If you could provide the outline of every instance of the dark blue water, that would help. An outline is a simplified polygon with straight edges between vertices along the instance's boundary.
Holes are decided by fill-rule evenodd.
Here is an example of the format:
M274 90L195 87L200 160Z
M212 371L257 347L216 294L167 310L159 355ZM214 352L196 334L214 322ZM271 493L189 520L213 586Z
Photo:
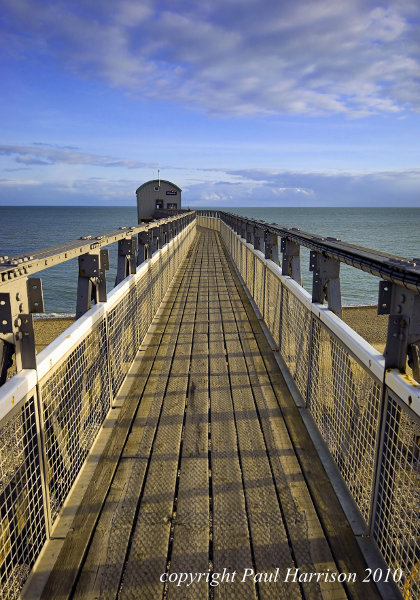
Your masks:
M320 235L337 237L348 242L409 258L420 257L420 208L277 208L238 207L225 210L286 226L291 226ZM83 235L97 235L117 228L136 224L136 207L0 207L0 255L10 256L77 239ZM78 264L75 259L66 263L41 272L43 283L46 312L51 313L75 313ZM378 279L373 277L343 264L341 275L344 305L377 304ZM302 270L305 287L310 291L312 275L309 271L309 253L302 249ZM116 273L116 243L110 247L111 270L107 272L108 288L112 287Z

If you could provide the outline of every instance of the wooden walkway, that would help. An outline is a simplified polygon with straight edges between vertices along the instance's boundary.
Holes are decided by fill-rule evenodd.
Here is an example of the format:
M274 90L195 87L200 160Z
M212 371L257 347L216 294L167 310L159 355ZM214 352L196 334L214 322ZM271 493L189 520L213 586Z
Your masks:
M273 598L379 598L375 587L363 582L365 566L355 540L282 377L256 317L216 232L201 229L166 301L143 358L113 432L44 591L43 598L131 598L142 599ZM316 581L298 581L294 577L296 566L303 573L356 573L358 582ZM257 576L243 578L253 570Z

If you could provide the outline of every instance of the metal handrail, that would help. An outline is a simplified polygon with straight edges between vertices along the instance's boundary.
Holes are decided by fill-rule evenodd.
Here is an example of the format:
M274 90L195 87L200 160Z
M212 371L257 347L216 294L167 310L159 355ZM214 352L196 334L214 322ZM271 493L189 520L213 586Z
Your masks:
M192 216L194 211L162 219L145 224L127 227L121 227L115 230L95 235L87 235L75 240L57 246L45 248L28 253L23 253L12 257L0 256L0 285L7 284L12 280L16 280L80 256L84 254L107 246L121 240L126 239L154 228L183 219L188 215Z
M12 357L15 353L17 371L35 368L35 344L32 313L44 313L44 305L41 279L33 277L33 274L78 257L79 265L76 310L76 319L80 318L90 307L92 302L101 303L106 301L107 295L106 272L109 268L109 253L104 247L118 242L118 259L116 285L135 272L137 267L168 242L195 219L195 213L191 211L170 217L119 229L94 236L88 235L61 245L34 251L32 255L22 254L9 258L5 256L0 257L0 386L6 381L8 369L12 368Z
M420 259L411 260L355 245L333 238L325 238L293 228L283 227L275 224L222 211L197 211L197 216L217 217L254 248L263 252L265 257L280 263L280 251L283 255L281 265L283 275L289 276L301 285L300 246L304 246L310 250L310 269L313 273L312 302L322 303L326 300L331 311L341 318L342 306L340 275L340 263L344 263L380 278L378 298L378 314L390 314L385 353L385 368L397 368L405 373L407 356L416 381L420 381ZM278 246L278 238L281 238L281 247Z
M281 226L275 223L268 223L264 221L222 211L197 211L198 214L213 212L229 225L242 223L246 225L250 225L271 234L288 239L311 250L321 252L334 259L376 276L403 286L408 289L418 292L420 291L420 258L409 259L345 242L336 238L320 236L302 231L297 228L292 228Z

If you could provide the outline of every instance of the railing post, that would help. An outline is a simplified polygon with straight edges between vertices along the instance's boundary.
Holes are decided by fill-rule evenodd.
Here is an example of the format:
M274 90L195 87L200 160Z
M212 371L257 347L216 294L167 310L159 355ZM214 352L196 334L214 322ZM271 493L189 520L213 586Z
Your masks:
M36 428L39 462L40 467L41 489L42 489L44 518L46 527L46 536L48 541L51 538L52 522L49 486L48 461L44 435L45 429L44 415L41 391L41 387L38 381L34 396L35 408L34 412L35 414Z
M420 342L420 294L388 281L379 281L378 314L389 314L387 338L384 354L385 358L385 368L396 368L403 372L406 372L407 356L415 379L420 382L419 346Z
M169 243L170 239L169 234L169 230L170 222L165 222L162 226L163 245L165 245Z
M92 299L95 303L106 302L107 297L106 284L106 272L109 268L109 259L108 250L103 249L96 253L87 253L79 257L79 271L77 295L76 318L77 319L90 309Z
M241 221L240 217L236 217L235 222L235 226L234 230L236 234L239 234L241 227Z
M253 234L254 226L250 223L247 222L246 225L246 233L245 238L247 243L249 243L253 244Z
M255 225L253 228L253 242L254 248L255 250L264 251L264 230L261 228Z
M164 223L160 223L158 229L158 249L161 249L165 244L166 243L165 238L166 232L165 225Z
M134 236L130 238L121 240L118 241L118 257L117 274L115 284L116 286L130 274L135 274L137 262L137 240Z
M142 264L146 259L147 257L149 238L148 230L143 230L138 235L138 241L137 264L138 266Z
M247 224L245 220L243 219L241 219L240 224L240 236L244 239L246 239L247 235Z
M160 248L160 226L156 224L153 228L153 233L152 254L159 250Z
M328 304L328 308L341 318L342 314L341 286L340 283L340 262L321 253L316 251L310 251L310 269L313 273L312 302L322 304L326 297Z
M153 254L156 249L155 245L156 241L155 232L154 234L153 224L149 225L149 229L147 231L149 237L147 245L147 258L152 258Z
M279 264L279 255L278 236L266 230L265 229L264 236L264 250L265 258L271 260L277 264Z
M300 285L302 285L300 257L300 245L297 243L287 238L281 238L281 250L283 254L282 263L282 271L283 275L289 276L293 279Z
M168 220L166 233L167 237L167 243L169 243L173 238L173 222Z
M398 448L398 441L402 410L399 404L391 398L385 382L386 374L389 369L397 369L402 372L406 372L407 360L412 368L414 378L420 383L419 349L420 339L420 294L388 281L380 281L379 285L378 308L378 314L389 314L387 338L384 354L385 358L385 371L382 392L379 441L377 445L374 492L372 497L370 530L374 537L377 520L382 514L392 513L392 498L386 496L393 488L393 478L396 472L396 465L398 460L392 449ZM413 440L413 444L418 444L418 438Z
M259 309L264 320L265 306L265 288L266 268L264 263L263 268L263 280L259 281L257 278L257 271L256 266L259 259L254 256L253 288L253 292L254 300L256 300L256 291L257 287L262 289L262 305ZM254 244L254 249L265 253L264 238L265 240L265 230L259 226L255 225L253 230Z

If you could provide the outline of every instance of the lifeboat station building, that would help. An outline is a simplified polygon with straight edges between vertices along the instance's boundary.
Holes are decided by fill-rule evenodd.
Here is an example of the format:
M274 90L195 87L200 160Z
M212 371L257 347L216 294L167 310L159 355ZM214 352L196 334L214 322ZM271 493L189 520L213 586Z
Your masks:
M181 207L181 188L169 181L160 179L156 179L147 182L140 186L136 191L138 218L138 222L151 220L156 217L155 213L159 211L161 217L162 213L168 211L180 211Z

